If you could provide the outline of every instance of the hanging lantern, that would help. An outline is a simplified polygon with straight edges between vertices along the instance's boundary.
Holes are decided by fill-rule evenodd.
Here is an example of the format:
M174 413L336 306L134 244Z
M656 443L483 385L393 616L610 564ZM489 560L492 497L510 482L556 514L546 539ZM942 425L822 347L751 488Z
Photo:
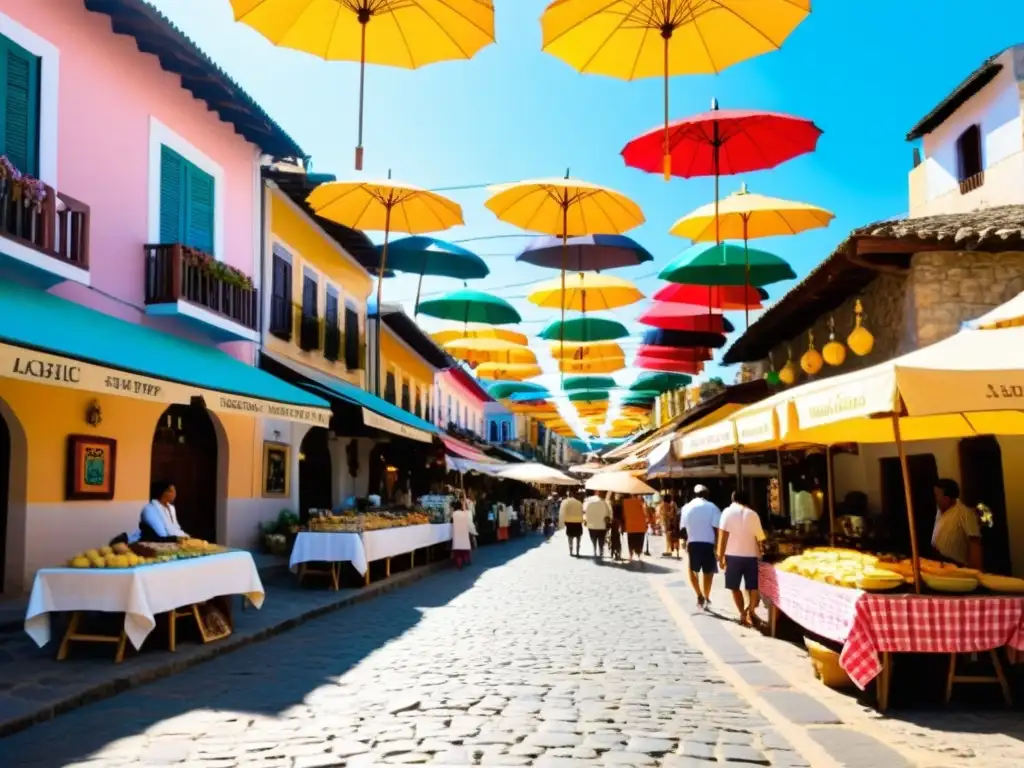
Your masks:
M779 380L784 386L789 386L795 383L797 378L797 370L795 365L792 360L792 351L788 348L788 358L786 363L778 373Z
M820 372L824 364L821 354L817 350L814 345L814 340L813 331L808 331L808 349L802 356L800 360L800 365L804 372L810 376L813 376Z
M836 340L835 335L835 326L834 317L830 317L829 322L829 342L823 347L822 356L825 362L829 365L835 367L842 365L846 357L846 349L842 343Z
M868 355L873 350L874 338L868 329L863 326L863 308L861 300L857 299L855 305L855 326L853 330L847 338L847 345L854 354L861 357Z

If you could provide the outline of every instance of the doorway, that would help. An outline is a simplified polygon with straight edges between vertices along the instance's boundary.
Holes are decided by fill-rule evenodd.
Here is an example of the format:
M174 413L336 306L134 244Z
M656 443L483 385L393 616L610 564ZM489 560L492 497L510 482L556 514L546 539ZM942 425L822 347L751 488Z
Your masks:
M939 478L936 460L933 454L917 454L907 456L907 461L917 540L920 557L931 557L932 553L930 544L936 516L936 504L934 494L935 483ZM907 553L911 553L907 506L900 460L896 457L880 459L881 477L881 496L883 513L891 540L896 548Z
M6 570L6 550L7 542L11 460L11 434L6 420L0 415L0 594L3 590Z
M983 503L991 510L992 525L981 527L984 571L1008 576L1011 572L1011 561L1001 448L995 436L980 436L962 439L958 445L961 471L961 500L969 509Z
M210 416L202 406L172 405L161 416L154 434L151 459L151 482L173 482L177 491L175 506L179 523L190 536L213 542L217 540L217 481L218 461L216 432Z
M308 510L313 509L331 509L333 505L332 464L328 440L330 431L323 427L312 427L301 442L299 457L299 517L304 521L308 519Z

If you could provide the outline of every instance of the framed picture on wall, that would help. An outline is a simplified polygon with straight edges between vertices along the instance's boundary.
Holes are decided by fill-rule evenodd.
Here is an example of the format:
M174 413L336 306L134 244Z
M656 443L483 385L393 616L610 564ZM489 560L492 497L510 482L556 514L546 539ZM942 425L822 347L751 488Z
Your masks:
M115 490L116 458L116 440L88 435L78 435L72 434L67 437L66 486L65 496L66 500L113 500Z
M290 496L290 445L265 440L263 456L263 477L262 496L268 498L286 498Z

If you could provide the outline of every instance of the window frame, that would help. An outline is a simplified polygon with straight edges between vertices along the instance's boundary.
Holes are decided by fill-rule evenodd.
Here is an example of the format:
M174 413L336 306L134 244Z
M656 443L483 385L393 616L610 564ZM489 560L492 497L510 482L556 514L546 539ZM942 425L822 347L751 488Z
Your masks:
M957 137L954 143L957 162L957 180L961 183L968 181L985 170L984 155L984 142L980 124L974 123L965 128ZM976 157L970 158L977 161L977 169L968 174L965 161L967 157L964 151L966 140L970 136L974 138L970 148L976 151Z

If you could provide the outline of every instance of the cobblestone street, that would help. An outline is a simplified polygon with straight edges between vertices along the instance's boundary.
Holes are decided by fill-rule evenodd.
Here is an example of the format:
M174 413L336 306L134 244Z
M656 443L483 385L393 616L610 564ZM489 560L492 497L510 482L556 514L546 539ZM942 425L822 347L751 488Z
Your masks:
M0 741L3 767L84 765L106 768L131 765L250 766L281 768L379 764L675 766L679 768L710 768L714 765L830 766L909 765L898 754L870 738L838 728L821 730L813 740L798 726L778 727L684 632L659 594L684 594L680 563L654 559L643 569L568 557L562 535L546 543L517 541L479 551L476 564L463 572L449 571L309 622L293 630L154 683L84 707ZM713 634L720 620L701 617L711 632L702 636L728 656L732 638Z

